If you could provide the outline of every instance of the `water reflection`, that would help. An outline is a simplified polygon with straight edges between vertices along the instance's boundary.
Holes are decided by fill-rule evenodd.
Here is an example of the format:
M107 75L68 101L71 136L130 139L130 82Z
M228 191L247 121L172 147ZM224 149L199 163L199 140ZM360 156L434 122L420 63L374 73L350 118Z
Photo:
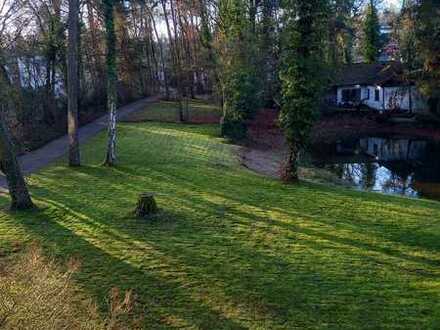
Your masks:
M416 197L421 196L440 200L440 145L430 141L398 137L363 137L344 141L339 141L333 144L321 144L313 147L313 157L315 165L325 168L333 172L341 179L352 184L362 190L372 191Z

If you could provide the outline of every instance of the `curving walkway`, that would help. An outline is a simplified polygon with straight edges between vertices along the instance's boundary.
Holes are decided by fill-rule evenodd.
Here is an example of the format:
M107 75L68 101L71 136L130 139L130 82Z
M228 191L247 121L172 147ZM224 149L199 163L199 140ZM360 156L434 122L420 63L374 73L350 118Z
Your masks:
M33 173L46 166L55 160L66 154L68 147L68 137L66 135L50 142L41 148L25 154L19 157L19 161L23 172L26 175ZM88 124L83 126L79 130L79 135L80 143L84 143L96 135L103 130L107 128L108 119L108 115L105 115ZM146 105L160 100L158 96L153 96L135 102L122 107L118 109L118 118L120 119L130 114L144 109ZM6 178L0 173L0 192L7 192L7 187Z

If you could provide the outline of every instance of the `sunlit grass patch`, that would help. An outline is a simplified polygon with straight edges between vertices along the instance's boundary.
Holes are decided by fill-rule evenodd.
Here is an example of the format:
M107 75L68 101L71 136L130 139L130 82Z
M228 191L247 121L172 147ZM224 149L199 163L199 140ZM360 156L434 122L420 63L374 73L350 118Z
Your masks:
M291 186L252 173L240 167L232 146L219 137L219 126L146 123L124 124L119 125L118 150L119 164L113 168L101 167L107 137L103 133L82 148L85 166L71 170L61 161L31 177L31 189L40 211L19 214L0 212L0 251L9 255L17 242L24 244L35 239L41 241L44 248L62 260L74 255L82 259L82 271L74 278L85 292L99 300L104 309L108 290L114 287L134 290L142 306L145 328L257 329L328 328L395 328L402 324L407 328L435 328L439 321L440 249L440 206L438 202L394 197L308 183ZM161 213L154 221L133 218L130 213L135 209L138 193L154 191ZM1 198L0 205L6 206L8 200Z

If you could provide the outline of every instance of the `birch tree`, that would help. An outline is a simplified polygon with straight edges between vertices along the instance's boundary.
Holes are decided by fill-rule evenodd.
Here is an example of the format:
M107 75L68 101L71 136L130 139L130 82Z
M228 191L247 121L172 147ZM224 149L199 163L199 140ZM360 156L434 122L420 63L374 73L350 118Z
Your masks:
M116 38L114 16L114 12L115 0L104 0L103 3L106 37L106 44L107 48L106 55L106 62L107 84L106 90L107 98L107 109L109 118L108 123L108 135L107 150L104 165L109 166L114 166L116 161L116 139L117 115L116 111L117 103L117 69L116 46Z
M79 87L78 52L79 54L79 0L69 0L68 43L68 119L69 155L69 166L80 166L80 154L78 130L78 109Z

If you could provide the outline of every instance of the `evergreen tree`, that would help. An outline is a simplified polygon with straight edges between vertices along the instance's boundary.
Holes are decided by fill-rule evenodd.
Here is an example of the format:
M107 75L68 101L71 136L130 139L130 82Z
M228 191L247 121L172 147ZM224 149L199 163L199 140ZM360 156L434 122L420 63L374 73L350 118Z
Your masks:
M342 64L348 64L352 63L354 31L354 13L357 6L357 0L334 0L330 1L329 10L329 35L327 54L329 64L336 67Z
M400 55L403 61L409 70L414 70L418 67L419 63L417 56L416 44L415 25L415 8L414 3L406 2L403 7L400 14L399 19L398 17L397 35L399 43Z
M324 42L327 37L327 18L326 14L328 5L327 0L312 0L308 1L294 0L285 1L284 10L285 16L283 36L282 67L281 75L282 91L282 108L280 116L280 122L285 134L288 146L288 156L282 176L286 182L293 182L298 180L298 160L301 152L307 144L310 132L315 119L320 100L320 96L323 89L323 74Z
M362 49L364 61L368 63L374 63L377 59L379 53L380 47L380 27L377 9L375 5L374 0L370 0L369 4L367 6L364 20L363 25L363 32Z
M258 77L255 62L255 36L252 32L253 26L249 19L249 8L244 0L222 0L220 3L220 14L222 23L221 30L222 45L221 56L222 73L220 78L222 86L223 105L222 132L223 135L233 139L243 139L246 135L246 126L245 122L258 107L260 102L260 89L258 85Z
M436 0L420 0L417 5L415 18L416 34L416 47L418 55L422 64L422 73L419 77L419 86L422 92L427 97L431 112L440 114L440 1Z

